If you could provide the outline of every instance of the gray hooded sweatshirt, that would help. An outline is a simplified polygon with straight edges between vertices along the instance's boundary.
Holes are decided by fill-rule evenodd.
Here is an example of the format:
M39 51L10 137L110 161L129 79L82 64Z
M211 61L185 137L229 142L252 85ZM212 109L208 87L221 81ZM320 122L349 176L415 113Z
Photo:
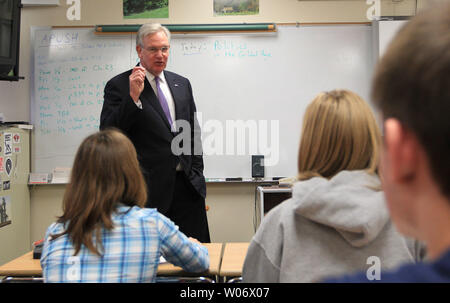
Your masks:
M243 269L243 282L317 282L326 277L362 271L371 272L378 269L382 279L383 270L392 269L406 262L416 262L424 257L424 248L420 243L404 237L397 232L391 221L385 203L383 192L379 190L380 186L379 178L362 171L342 171L329 180L325 178L317 177L295 183L293 187L292 198L285 201L270 211L264 218L249 246Z

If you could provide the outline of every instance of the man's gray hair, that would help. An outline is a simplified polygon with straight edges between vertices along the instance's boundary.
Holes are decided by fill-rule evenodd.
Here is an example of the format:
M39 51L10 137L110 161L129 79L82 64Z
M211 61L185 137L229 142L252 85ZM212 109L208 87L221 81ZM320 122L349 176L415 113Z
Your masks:
M154 34L158 32L164 32L168 38L169 44L170 42L171 35L169 30L165 27L158 23L147 23L142 25L139 29L137 33L136 40L136 46L139 45L142 47L144 46L143 44L143 40L146 36Z

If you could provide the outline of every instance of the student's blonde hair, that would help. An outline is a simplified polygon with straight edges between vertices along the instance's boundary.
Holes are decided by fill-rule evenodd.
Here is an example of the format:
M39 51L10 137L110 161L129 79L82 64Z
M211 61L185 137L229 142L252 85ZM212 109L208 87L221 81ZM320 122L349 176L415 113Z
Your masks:
M113 129L107 129L88 136L79 147L75 157L71 173L71 178L64 195L63 202L63 214L57 221L66 225L65 231L59 234L52 235L52 240L67 233L73 244L75 251L75 256L84 244L92 252L100 255L102 227L110 231L114 226L111 217L119 203L129 206L144 206L147 198L146 185L138 161L136 151L131 141L120 131ZM94 235L96 240L93 244Z
M380 131L370 107L360 96L348 90L334 90L329 92L323 92L316 96L306 110L304 117L298 157L298 180L305 180L317 176L330 178L343 170L365 170L371 174L378 174L380 142L381 138Z

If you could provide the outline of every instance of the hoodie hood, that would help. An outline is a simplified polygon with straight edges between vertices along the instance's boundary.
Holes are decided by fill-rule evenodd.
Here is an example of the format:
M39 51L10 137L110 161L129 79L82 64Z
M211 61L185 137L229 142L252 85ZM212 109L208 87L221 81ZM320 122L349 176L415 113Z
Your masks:
M363 171L342 171L329 180L321 177L315 177L308 180L295 183L292 191L292 195L296 203L294 207L296 213L313 221L333 228L347 241L354 247L362 247L374 240L389 220L389 215L384 198L384 194L381 190L380 179L375 175L370 175Z

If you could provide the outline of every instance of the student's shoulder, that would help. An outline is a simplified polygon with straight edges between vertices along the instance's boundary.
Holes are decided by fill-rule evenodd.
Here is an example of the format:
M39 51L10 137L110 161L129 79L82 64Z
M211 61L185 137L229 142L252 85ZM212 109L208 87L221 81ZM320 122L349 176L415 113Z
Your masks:
M276 206L267 212L262 219L261 224L258 230L261 229L261 231L268 232L265 230L269 230L274 232L278 229L273 227L280 226L289 220L291 220L292 215L294 215L294 204L295 202L293 198L289 198Z
M145 221L149 223L156 224L161 227L162 226L170 227L171 226L175 226L175 224L168 218L162 214L155 208L137 208L136 206L134 215L133 216L137 219L141 221Z
M120 205L116 210L114 214L114 220L126 220L124 221L137 220L155 220L156 217L158 217L158 211L154 208L143 208L135 205L130 207L131 206Z
M153 217L158 216L159 213L158 212L156 208L146 208L135 206L134 206L129 209L129 214L132 216L144 218L149 217Z
M322 282L327 283L431 283L450 282L450 274L445 272L442 267L437 263L419 263L417 264L407 264L400 267L396 270L387 272L381 272L379 279L375 279L372 275L363 272L352 275L348 275L327 279Z
M295 210L295 209L297 202L295 198L291 197L283 201L270 210L267 214L269 218L273 217L273 219L279 218L283 217L287 215L291 215Z
M65 229L65 225L62 223L57 222L53 222L52 224L48 226L47 231L47 233L48 235L53 234L57 234L63 232Z

